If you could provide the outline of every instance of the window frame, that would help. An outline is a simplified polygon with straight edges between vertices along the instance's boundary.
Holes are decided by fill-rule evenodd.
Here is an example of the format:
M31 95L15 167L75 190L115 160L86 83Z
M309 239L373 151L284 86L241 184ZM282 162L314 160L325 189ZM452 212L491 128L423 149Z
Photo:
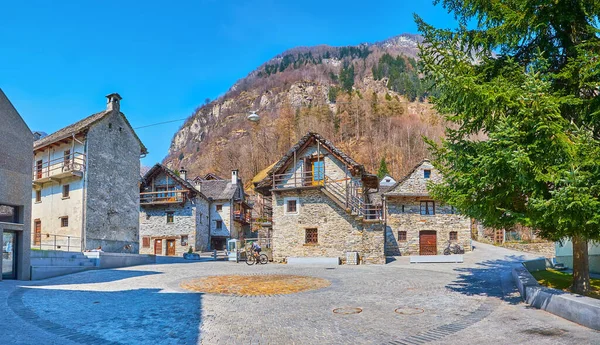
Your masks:
M435 201L427 200L422 200L424 201L420 201L420 215L423 216L434 216L435 214ZM424 208L425 205L425 210Z
M398 230L397 233L397 238L398 242L407 242L407 231L403 230Z
M431 171L432 173L431 169L424 169L423 172L423 178L426 179L430 179L431 177Z
M167 211L166 214L166 223L169 224L173 224L174 222L174 211Z
M61 216L60 219L60 227L62 228L69 227L69 217L67 216Z
M284 214L287 215L298 215L300 212L300 201L298 197L288 197L284 198ZM289 202L294 200L295 204L295 210L293 211L289 211Z
M223 210L223 204L216 204L215 206L216 212L222 212Z
M318 233L318 228L305 228L305 245L317 245L319 244L318 239L319 238Z
M70 185L68 184L66 184L62 186L62 199L66 199L70 198ZM65 192L66 190L66 194Z
M458 241L458 232L456 231L450 231L449 234L449 241Z
M181 247L182 246L188 246L189 240L189 236L187 235L181 235L180 240Z
M216 220L215 223L215 229L218 230L222 230L223 228L223 221L221 220Z
M20 218L21 213L22 211L20 206L10 205L4 204L0 204L0 206L2 206L12 209L12 220L5 221L8 223L19 224Z
M143 236L142 239L142 248L150 248L151 239L150 236Z
M40 190L35 190L35 203L41 203L42 201L42 191Z

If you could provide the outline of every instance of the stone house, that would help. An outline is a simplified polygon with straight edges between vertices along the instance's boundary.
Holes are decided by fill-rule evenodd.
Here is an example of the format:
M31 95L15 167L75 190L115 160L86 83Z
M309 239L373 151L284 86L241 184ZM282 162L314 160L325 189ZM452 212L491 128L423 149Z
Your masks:
M31 206L30 194L32 170L31 162L33 157L31 149L33 145L34 136L26 124L0 88L0 225L0 246L1 250L0 265L0 280L9 279L30 280L30 228Z
M182 168L178 174L161 164L156 164L144 175L140 189L140 210L139 215L141 244L140 253L173 256L181 256L189 250L203 251L209 248L209 199L197 190L186 178L186 171Z
M429 182L437 183L442 180L442 176L433 166L428 159L421 162L408 174L384 194L384 203L386 227L385 249L386 255L431 255L442 254L449 242L460 244L467 252L471 250L470 242L471 238L471 223L470 219L456 213L453 207L444 204L430 197L427 186Z
M210 202L209 213L209 234L210 240L208 249L214 249L221 250L225 249L228 239L242 239L249 235L251 227L252 215L251 216L252 209L248 202L238 170L233 170L231 174L231 179L227 180L220 178L213 174L207 174L204 179L198 177L191 181L196 189L206 196Z
M323 257L338 258L344 261L348 252L358 253L360 262L380 264L385 263L384 248L384 234L381 214L372 209L369 197L371 191L378 188L377 176L367 173L365 168L317 133L309 132L266 172L260 181L254 180L256 192L272 199L272 238L273 260L282 262L291 257Z
M107 109L34 141L33 148L32 232L32 247L77 251L101 247L106 252L139 253L139 183L140 157L148 152L120 109L121 96L114 93L107 96Z

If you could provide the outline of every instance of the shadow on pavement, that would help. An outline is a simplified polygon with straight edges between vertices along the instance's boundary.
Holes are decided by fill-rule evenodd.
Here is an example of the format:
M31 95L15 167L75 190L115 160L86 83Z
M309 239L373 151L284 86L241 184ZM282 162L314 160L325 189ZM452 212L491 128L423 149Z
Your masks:
M511 296L510 293L514 291L514 286L511 275L512 269L528 259L524 256L520 255L510 255L503 259L489 260L477 263L475 267L456 268L454 271L459 273L456 279L445 287L451 290L469 296L482 296L499 298L511 304L517 304L521 301L520 297Z
M195 344L199 342L201 321L202 293L161 293L159 289L141 289L118 291L94 291L20 288L14 291L9 298L9 307L23 319L49 332L83 344Z
M99 269L97 270L91 270L42 280L32 281L31 284L25 284L28 286L44 286L61 285L84 284L90 284L112 282L132 278L158 274L162 274L162 272L150 271L124 270L112 269Z

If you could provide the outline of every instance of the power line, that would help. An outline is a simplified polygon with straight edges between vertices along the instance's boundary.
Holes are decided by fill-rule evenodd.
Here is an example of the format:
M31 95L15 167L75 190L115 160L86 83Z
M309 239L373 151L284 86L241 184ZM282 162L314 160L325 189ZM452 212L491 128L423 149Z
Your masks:
M186 120L187 120L187 118L183 118L181 119L173 120L156 123L142 126L138 127L133 128L135 129L139 129L154 126L170 123L175 122Z

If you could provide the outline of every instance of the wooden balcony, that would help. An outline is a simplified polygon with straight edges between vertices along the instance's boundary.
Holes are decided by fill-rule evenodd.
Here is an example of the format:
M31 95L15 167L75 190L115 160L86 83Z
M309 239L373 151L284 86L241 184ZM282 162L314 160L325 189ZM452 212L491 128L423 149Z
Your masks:
M63 178L76 177L82 178L86 168L86 158L85 154L76 152L72 154L48 161L41 160L34 162L32 180L35 185L41 185L44 183L54 181L60 183Z
M175 190L173 191L168 191L146 192L140 193L140 205L155 205L178 204L186 203L188 190Z
M250 224L252 221L252 216L250 210L245 211L247 212L238 211L234 211L234 220L243 224Z

